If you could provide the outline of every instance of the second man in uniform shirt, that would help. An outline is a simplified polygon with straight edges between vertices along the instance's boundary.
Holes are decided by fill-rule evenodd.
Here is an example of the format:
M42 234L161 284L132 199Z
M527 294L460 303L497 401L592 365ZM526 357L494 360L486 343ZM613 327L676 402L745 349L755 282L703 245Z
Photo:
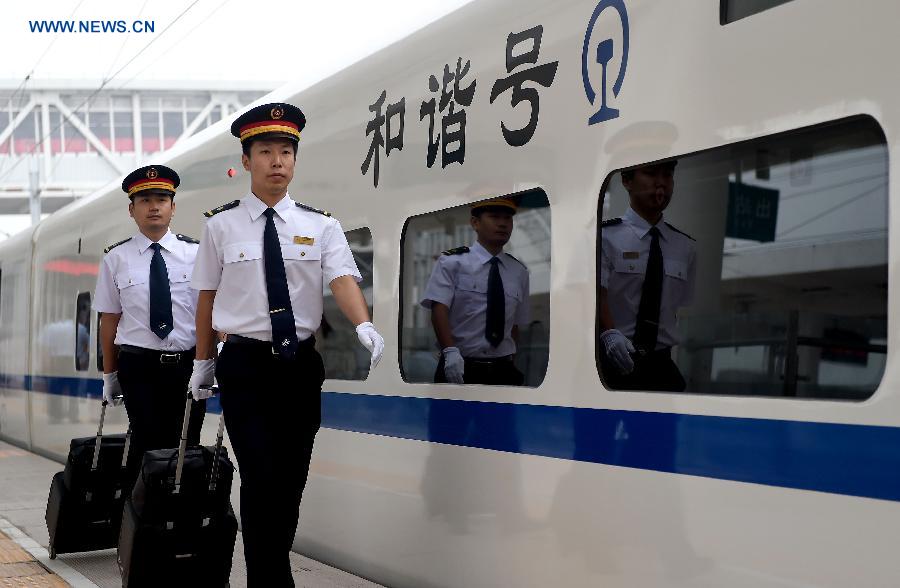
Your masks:
M676 311L691 303L693 296L696 256L694 239L664 220L663 214L673 196L675 160L622 171L622 182L629 195L630 207L622 217L605 220L602 224L600 311L600 358L605 384L613 389L683 392L687 384L672 358L672 348L678 341Z
M460 247L446 251L438 259L427 284L421 305L431 310L432 322L441 353L435 377L435 382L523 385L523 375L513 363L519 326L527 326L529 318L529 274L524 264L502 250L511 237L517 205L511 198L495 198L472 205L470 223L478 238L472 247Z
M195 314L197 293L189 287L199 242L191 238L171 233L169 226L175 211L174 195L180 181L176 171L160 164L138 168L124 179L122 186L130 201L128 209L139 230L134 236L108 247L99 269L93 308L102 314L100 322L100 337L103 353L103 398L114 403L123 395L132 431L132 444L129 471L135 475L145 451L178 446L184 412L184 403L195 351ZM198 443L206 403L196 403L193 409L189 437L192 444Z

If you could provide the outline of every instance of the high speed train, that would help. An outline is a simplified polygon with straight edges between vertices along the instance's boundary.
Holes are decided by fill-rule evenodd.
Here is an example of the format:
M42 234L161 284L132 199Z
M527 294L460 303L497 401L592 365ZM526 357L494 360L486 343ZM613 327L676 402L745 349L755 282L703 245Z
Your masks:
M385 585L415 587L560 586L847 587L900 586L900 386L894 313L900 246L889 236L900 217L888 195L899 187L900 87L895 73L900 5L894 2L574 0L478 0L311 87L285 86L261 100L296 103L307 115L291 197L330 212L341 221L362 271L375 325L387 340L384 360L371 372L353 334L328 305L319 343L330 372L323 391L323 426L318 435L294 549ZM119 185L112 184L0 244L0 436L9 442L61 459L72 436L92 434L98 416L97 317L88 309L103 248L135 232ZM675 161L674 194L664 219L694 239L697 275L667 263L667 282L692 289L691 303L679 310L678 342L671 351L687 384L683 393L610 390L598 366L598 297L601 272L642 272L640 255L605 260L600 238L606 221L627 213L628 200L619 171L658 161ZM530 320L522 329L515 361L526 378L523 387L431 384L438 350L421 297L435 259L447 248L473 244L468 205L497 194L513 196L520 204L508 250L530 268ZM182 175L173 230L200 238L207 210L245 195L250 182L226 119L170 151L162 162ZM125 429L125 413L117 408L108 428ZM263 391L277 411L279 391Z

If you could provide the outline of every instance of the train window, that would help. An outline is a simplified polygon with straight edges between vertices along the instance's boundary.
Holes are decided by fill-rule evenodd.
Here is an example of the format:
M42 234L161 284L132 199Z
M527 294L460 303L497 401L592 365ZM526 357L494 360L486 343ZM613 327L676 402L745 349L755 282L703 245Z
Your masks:
M550 209L546 194L540 189L500 197L409 218L402 236L401 286L401 371L406 382L443 382L538 386L544 377L548 360L550 263Z
M870 117L857 117L615 172L606 179L602 199L598 261L597 364L607 389L862 400L874 394L884 372L887 347L888 171L886 139L879 125Z
M317 337L317 344L323 356L325 364L326 378L349 380L366 380L369 371L370 355L359 343L354 327L339 309L329 287L324 285L324 306L323 319ZM363 292L371 315L373 308L373 245L371 232L367 227L344 232L358 268L363 279L359 285Z
M791 1L792 0L720 0L720 24L724 25L747 17Z
M89 367L90 345L91 311L91 296L90 292L83 292L78 294L76 299L75 342L74 354L76 371L87 371Z

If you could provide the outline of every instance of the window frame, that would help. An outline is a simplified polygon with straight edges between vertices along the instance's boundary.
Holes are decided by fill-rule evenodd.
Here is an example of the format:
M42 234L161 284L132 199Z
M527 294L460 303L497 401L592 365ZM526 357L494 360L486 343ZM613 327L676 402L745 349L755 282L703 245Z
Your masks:
M74 336L73 363L75 372L86 372L90 370L91 344L90 346L92 314L91 309L92 294L90 290L76 293L75 306L75 316L73 321L75 330ZM87 312L83 315L87 317L85 327L87 330L87 350L88 354L83 365L79 363L78 353L79 349L78 329L81 324L79 320L79 314L80 302L86 297L87 302Z
M595 249L595 315L594 338L595 371L604 390L612 394L629 393L667 395L691 398L721 398L746 400L755 399L762 401L771 400L788 400L812 402L823 401L827 402L860 404L876 398L882 387L887 368L882 369L878 383L868 396L857 398L814 396L747 394L717 394L706 392L692 392L688 389L682 392L670 392L666 391L615 389L607 386L603 378L600 367L601 344L599 339L600 329L600 282L602 239L600 224L603 219L603 206L610 184L621 172L673 160L682 160L723 150L738 148L774 138L787 138L792 135L822 131L830 127L868 122L880 135L885 155L885 206L888 220L891 201L890 176L890 144L883 125L876 117L868 113L860 113L807 125L778 131L680 154L676 154L646 162L636 163L611 170L604 177L597 200L597 229ZM886 269L885 320L890 321L890 240L891 228L889 219L886 225L887 265ZM886 340L884 353L886 358L889 351Z
M468 206L492 198L520 197L532 193L539 193L546 199L547 207L551 212L550 252L552 252L552 218L553 202L550 195L550 190L543 184L535 184L530 187L509 192L500 193L491 196L481 195L471 200L454 204L435 210L430 210L419 212L407 217L402 226L399 244L399 267L398 278L399 294L398 299L397 342L397 366L403 383L407 385L439 385L462 386L466 389L485 385L481 384L444 384L431 381L422 381L410 380L404 369L403 362L404 350L403 341L405 297L406 295L404 286L405 280L406 254L407 237L410 224L413 220L426 216ZM552 348L548 343L547 362L541 380L537 385L505 386L510 388L526 390L530 392L539 391L544 387L550 373L551 355ZM550 275L549 284L552 288L553 279L552 258L550 258ZM549 313L547 317L548 341L552 327ZM551 287L547 289L548 298L552 297Z

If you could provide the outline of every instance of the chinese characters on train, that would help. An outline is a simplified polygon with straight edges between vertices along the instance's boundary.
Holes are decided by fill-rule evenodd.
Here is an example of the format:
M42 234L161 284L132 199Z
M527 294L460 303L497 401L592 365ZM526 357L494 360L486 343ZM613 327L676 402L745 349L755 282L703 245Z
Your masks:
M555 78L559 61L539 63L543 26L537 26L530 29L508 35L506 45L506 76L494 80L488 102L500 111L503 101L501 97L508 96L510 106L501 113L500 131L508 145L515 147L525 146L532 138L538 126L540 106L539 86L549 89ZM431 74L426 82L431 98L422 102L419 109L421 131L417 128L415 132L426 133L425 124L427 120L427 147L424 160L428 169L437 163L439 154L441 169L451 164L464 164L466 155L466 139L467 107L471 107L476 97L477 82L470 60L458 57L455 64L446 63L440 76ZM372 117L366 126L365 133L370 142L367 155L360 168L364 176L371 170L374 187L378 186L380 173L379 160L382 150L385 157L390 157L392 151L402 151L404 142L406 103L405 96L394 102L389 102L388 91L384 90L375 102L368 107ZM510 128L502 117L523 102L529 103L530 113L527 124L520 128Z

